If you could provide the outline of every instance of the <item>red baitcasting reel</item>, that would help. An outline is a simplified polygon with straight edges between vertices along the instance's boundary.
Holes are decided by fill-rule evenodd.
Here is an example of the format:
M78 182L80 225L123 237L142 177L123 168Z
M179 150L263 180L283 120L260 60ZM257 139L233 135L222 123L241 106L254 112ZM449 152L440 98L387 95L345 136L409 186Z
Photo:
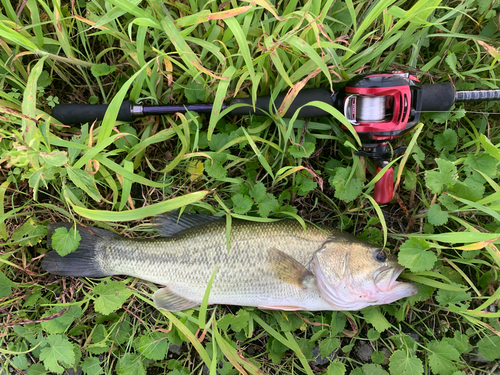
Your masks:
M377 173L385 167L394 155L405 151L406 147L401 147L395 150L391 149L386 141L398 137L407 132L418 123L422 106L422 86L418 79L406 73L396 73L392 74L369 74L357 77L349 81L344 90L344 114L349 122L354 126L362 143L363 149L355 154L371 158L377 166ZM393 197L393 181L394 175L393 168L389 168L375 184L374 197L375 201L382 204L390 202Z

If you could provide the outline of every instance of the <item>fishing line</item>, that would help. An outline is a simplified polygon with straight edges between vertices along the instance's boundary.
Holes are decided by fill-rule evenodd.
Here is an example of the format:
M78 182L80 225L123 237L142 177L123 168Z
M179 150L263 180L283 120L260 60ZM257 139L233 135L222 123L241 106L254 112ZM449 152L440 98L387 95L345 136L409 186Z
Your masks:
M357 120L365 122L374 122L383 121L385 117L385 108L386 96L358 96L356 106L357 112Z
M466 113L479 114L492 115L496 115L500 114L499 112L490 112L472 111L467 111L469 110L463 111L458 110L454 110L452 111L417 111L420 113L461 113L465 112Z
M386 96L357 96L356 109L356 120L362 122L379 122L384 120L386 115ZM460 110L453 110L451 111L416 111L419 113L467 113L474 114L493 115L497 115L500 113L496 112L473 111L467 110L464 111Z

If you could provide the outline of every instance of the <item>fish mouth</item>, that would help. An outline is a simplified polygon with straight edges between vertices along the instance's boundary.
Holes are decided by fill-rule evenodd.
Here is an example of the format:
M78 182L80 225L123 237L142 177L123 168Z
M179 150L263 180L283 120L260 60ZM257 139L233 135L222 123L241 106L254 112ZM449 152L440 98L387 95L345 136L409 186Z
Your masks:
M374 282L379 292L386 293L398 293L405 294L405 296L409 296L413 295L417 293L417 288L415 284L399 281L397 280L398 278L405 268L404 266L398 265L393 267L389 266L381 268L377 273L374 279Z

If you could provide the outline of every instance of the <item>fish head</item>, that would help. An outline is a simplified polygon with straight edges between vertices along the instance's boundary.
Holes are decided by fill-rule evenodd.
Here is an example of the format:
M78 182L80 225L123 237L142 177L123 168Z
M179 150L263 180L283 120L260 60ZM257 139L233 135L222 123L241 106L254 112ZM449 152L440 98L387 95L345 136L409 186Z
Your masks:
M347 236L339 241L338 237L328 241L315 253L313 264L317 282L323 298L331 304L337 310L358 310L367 306L391 303L399 299L417 294L417 288L415 284L397 281L398 277L404 269L397 261L396 257L385 250L373 246L366 242L351 236Z

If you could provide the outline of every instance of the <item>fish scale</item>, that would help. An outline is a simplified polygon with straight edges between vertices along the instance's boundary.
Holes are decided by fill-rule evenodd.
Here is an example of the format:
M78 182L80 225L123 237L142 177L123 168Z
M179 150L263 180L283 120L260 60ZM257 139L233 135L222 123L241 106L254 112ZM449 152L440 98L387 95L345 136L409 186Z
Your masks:
M301 289L288 283L277 280L270 266L272 262L267 249L276 248L292 257L307 267L314 253L329 236L312 226L305 234L301 225L294 221L284 221L277 225L256 227L243 221L235 221L232 227L231 244L228 252L225 229L225 222L214 223L205 227L194 229L188 233L171 239L144 241L122 239L101 242L98 259L101 268L109 274L125 274L166 286L173 292L195 301L201 302L208 282L216 266L217 270L210 293L209 303L227 303L232 300L234 304L255 306L266 305L277 300L286 305L301 302L303 309L307 306L314 307L312 301L321 299L318 288ZM193 237L200 241L193 247Z

